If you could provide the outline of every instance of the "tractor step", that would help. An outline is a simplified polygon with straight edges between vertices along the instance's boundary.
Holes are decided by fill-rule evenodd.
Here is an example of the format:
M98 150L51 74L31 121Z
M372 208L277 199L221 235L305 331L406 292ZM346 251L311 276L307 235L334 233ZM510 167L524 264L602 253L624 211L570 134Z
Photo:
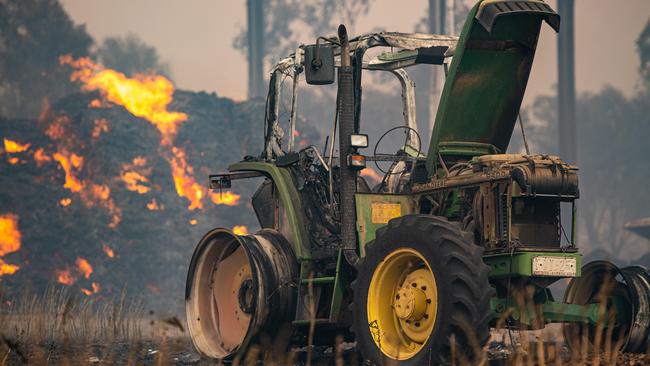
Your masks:
M309 319L299 319L301 320L296 320L291 323L294 325L301 326L310 325L312 321L312 320ZM330 323L330 319L328 318L315 318L317 319L313 319L314 324L325 324Z
M334 277L319 277L315 278L311 278L303 279L301 280L301 284L309 284L316 285L334 283L336 278Z

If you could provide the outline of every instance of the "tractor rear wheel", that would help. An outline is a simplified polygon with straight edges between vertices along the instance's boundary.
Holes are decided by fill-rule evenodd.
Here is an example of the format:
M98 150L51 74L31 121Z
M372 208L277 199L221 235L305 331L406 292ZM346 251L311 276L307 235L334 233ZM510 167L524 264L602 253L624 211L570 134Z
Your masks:
M646 268L638 266L632 266L621 268L608 261L596 261L586 264L582 269L582 276L578 278L573 278L566 289L564 302L572 304L599 304L599 326L576 323L564 323L563 328L565 340L569 347L576 353L584 349L597 349L609 351L620 351L632 353L642 353L647 352L650 338L650 273Z
M356 336L357 346L364 358L376 364L398 361L400 365L426 365L443 363L453 358L471 360L480 358L483 346L490 337L490 322L494 316L490 306L490 299L495 292L488 282L489 267L482 261L483 248L474 244L472 234L460 230L458 225L443 218L427 215L410 215L391 220L386 226L378 230L376 239L366 245L366 256L359 262L357 278L353 283L354 299L352 306L354 317L352 329Z

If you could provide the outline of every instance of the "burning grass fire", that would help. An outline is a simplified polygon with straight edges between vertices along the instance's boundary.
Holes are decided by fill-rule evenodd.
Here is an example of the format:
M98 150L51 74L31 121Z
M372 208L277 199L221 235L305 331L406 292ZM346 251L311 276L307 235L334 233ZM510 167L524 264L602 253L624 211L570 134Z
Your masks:
M186 153L184 149L173 144L180 125L188 120L188 114L167 110L173 99L174 85L163 76L138 74L130 78L121 73L114 70L104 68L86 57L75 60L69 54L60 57L60 62L73 68L70 80L83 82L83 89L90 91L99 91L107 101L122 106L135 116L146 120L157 128L161 135L160 145L161 153L170 165L176 190L178 195L187 199L190 203L188 207L190 211L203 208L203 201L207 196L207 188L197 182L194 176L194 169L187 161ZM149 188L141 183L147 183L147 179L140 173L126 170L121 177L126 184L128 189L143 194L148 192ZM231 196L226 200L212 199L215 204L237 205L238 196L229 192ZM98 128L96 123L93 137ZM132 165L138 166L135 159ZM102 105L95 102L95 106Z
M11 275L17 272L20 268L18 265L6 263L2 258L8 254L16 252L21 249L21 234L18 228L18 216L14 214L5 214L0 216L0 277L7 275Z
M71 67L71 80L80 83L83 92L78 98L89 100L83 103L82 113L88 113L88 121L56 105L45 103L39 119L33 122L37 133L28 138L18 133L2 136L1 154L5 164L38 172L33 181L34 188L51 187L50 207L61 211L30 213L32 221L38 214L41 221L54 214L69 218L59 224L63 235L61 241L46 255L50 281L73 288L86 295L107 294L115 290L116 286L104 282L106 273L127 259L125 245L150 246L149 242L121 238L121 225L135 215L132 207L136 207L154 220L162 215L169 216L164 209L184 205L193 216L178 222L188 228L207 221L200 216L217 206L238 206L241 195L228 191L217 193L208 191L206 184L199 183L196 176L205 176L205 168L196 169L190 162L197 155L175 140L182 126L190 120L188 114L170 109L175 90L173 84L161 75L136 75L131 78L111 69L107 69L87 58L74 59L69 56L61 56L60 63ZM22 245L25 239L19 230L19 218L24 212L19 211L0 215L0 282L33 265L29 260L36 254L29 243ZM96 146L115 140L115 133L125 130L112 115L132 115L131 124L144 120L143 126L153 126L159 134L154 146L141 149L124 160L117 159L121 155L99 156L95 153ZM81 230L90 230L90 237L97 235L103 238L96 243L91 242L81 250L67 248L66 230L73 236L81 235L75 222L90 216L104 218ZM38 230L28 231L27 238L32 234L39 240L43 240ZM21 251L24 263L17 262L12 254ZM244 225L234 228L243 233L248 231ZM173 192L176 203L165 192Z

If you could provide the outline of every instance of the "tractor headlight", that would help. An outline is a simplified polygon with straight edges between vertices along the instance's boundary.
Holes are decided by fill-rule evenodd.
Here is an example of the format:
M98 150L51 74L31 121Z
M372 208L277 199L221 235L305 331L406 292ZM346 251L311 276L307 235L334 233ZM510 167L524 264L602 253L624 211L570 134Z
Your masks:
M368 135L364 134L353 134L351 135L350 136L350 144L352 147L359 148L364 148L368 147Z

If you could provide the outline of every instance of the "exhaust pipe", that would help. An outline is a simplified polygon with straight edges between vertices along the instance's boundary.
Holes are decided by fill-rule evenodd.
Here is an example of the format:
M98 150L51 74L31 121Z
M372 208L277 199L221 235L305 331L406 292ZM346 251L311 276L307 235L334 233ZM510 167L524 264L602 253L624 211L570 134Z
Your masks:
M296 286L298 274L297 261L289 243L276 231L268 229L261 230L254 235L239 236L227 229L218 228L209 232L201 239L194 252L187 277L185 298L188 329L195 347L201 354L214 359L228 360L241 356L264 335L277 341L277 336L283 326L290 327L290 322L295 314Z
M349 41L346 28L342 23L337 30L341 49L341 63L338 73L338 89L339 139L340 173L340 201L341 235L345 259L349 264L354 265L358 261L356 229L356 214L354 198L357 182L357 173L350 165L348 160L350 155L354 152L350 144L350 138L354 132L354 96L353 69L351 65L349 53Z

